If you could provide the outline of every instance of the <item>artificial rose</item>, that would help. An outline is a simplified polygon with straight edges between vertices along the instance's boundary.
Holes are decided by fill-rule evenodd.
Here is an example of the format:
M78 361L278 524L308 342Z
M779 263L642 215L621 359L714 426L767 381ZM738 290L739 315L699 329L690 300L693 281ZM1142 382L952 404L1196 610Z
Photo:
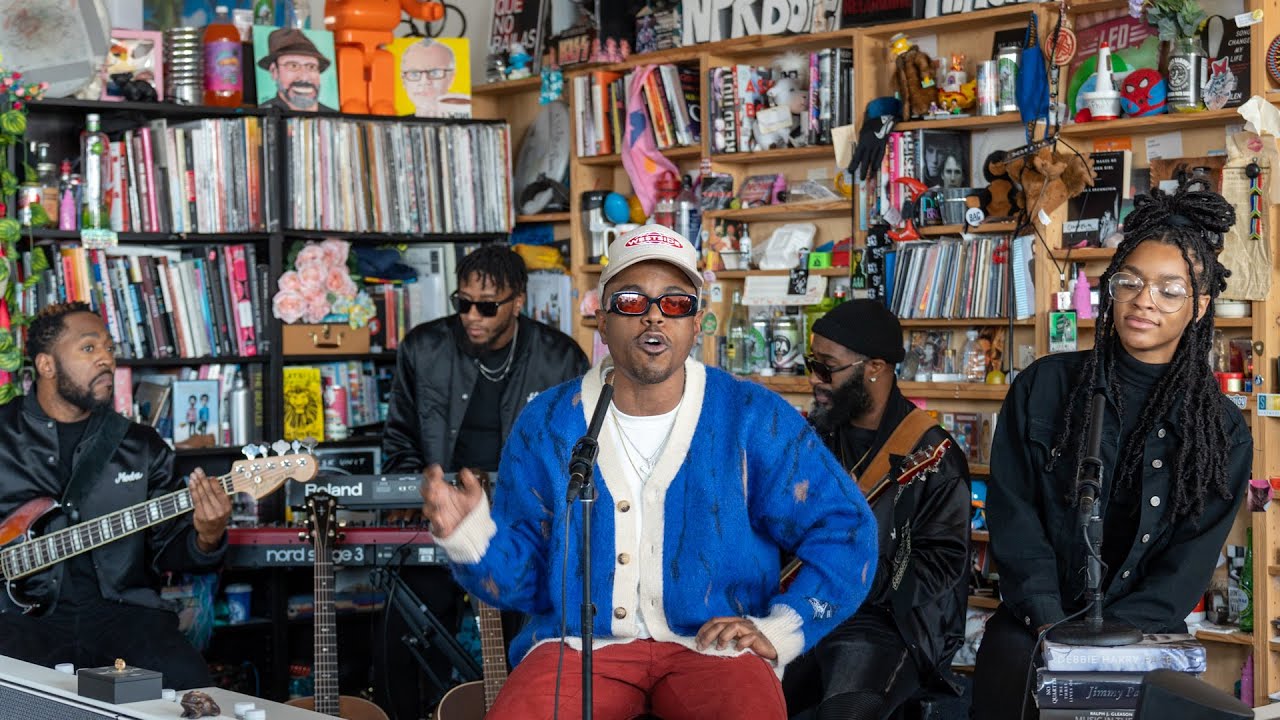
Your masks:
M357 291L357 288L344 267L330 269L323 288L332 294L346 298L353 298Z
M325 267L315 265L298 269L298 275L301 286L303 292L310 291L319 291L324 289L327 273Z
M273 302L273 312L275 317L285 323L294 323L301 319L307 307L307 303L299 292L281 290L275 296Z
M302 288L302 284L297 271L287 271L281 275L278 281L278 287L280 291L300 292Z
M330 306L323 294L317 297L308 300L306 308L304 312L304 319L310 323L319 323L330 313Z
M314 267L324 270L328 265L328 258L323 248L317 245L309 244L300 250L295 260L294 265L297 270L301 271L307 268Z
M325 254L327 265L331 268L341 267L345 268L347 264L349 251L349 242L336 239L327 239L319 244Z

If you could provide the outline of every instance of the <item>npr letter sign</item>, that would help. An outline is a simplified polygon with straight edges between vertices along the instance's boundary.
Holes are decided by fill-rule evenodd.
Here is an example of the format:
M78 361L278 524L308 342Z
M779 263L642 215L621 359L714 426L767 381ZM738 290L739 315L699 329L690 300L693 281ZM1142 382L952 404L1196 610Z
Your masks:
M927 18L943 16L993 8L1022 3L1025 0L924 0L925 16Z
M807 33L812 25L815 0L683 0L683 16L682 39L685 45L708 42L760 34Z

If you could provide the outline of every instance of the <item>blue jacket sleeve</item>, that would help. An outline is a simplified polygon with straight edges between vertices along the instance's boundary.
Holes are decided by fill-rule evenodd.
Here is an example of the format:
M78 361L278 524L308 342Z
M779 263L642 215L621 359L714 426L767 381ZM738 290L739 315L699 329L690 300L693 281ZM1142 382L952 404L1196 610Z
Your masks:
M747 444L744 457L752 521L781 547L793 553L804 564L788 588L773 599L772 606L785 605L801 618L805 651L855 612L866 596L876 573L877 541L876 521L859 489L801 415L777 395L761 390L768 403L764 417L768 424L752 429L758 440Z

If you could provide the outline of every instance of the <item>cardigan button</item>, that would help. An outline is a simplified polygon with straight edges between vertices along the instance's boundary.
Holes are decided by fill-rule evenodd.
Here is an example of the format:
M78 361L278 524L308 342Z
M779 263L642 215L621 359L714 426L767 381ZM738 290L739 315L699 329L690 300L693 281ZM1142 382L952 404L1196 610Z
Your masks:
M617 559L619 564L624 565L628 564L630 562L630 558L629 554L625 553L620 553Z
M1126 579L1131 575L1131 571L1127 570L1121 574L1122 579Z
M1152 461L1152 468L1159 469L1163 467L1163 463L1161 459L1156 459Z
M623 500L617 503L617 510L622 513L628 512L631 506L628 501Z
M1150 534L1144 534L1141 538L1141 542L1144 544L1149 542L1150 538Z
M1157 507L1161 504L1161 499L1157 496L1152 496L1150 499L1150 505L1153 507Z
M1160 428L1157 432L1157 436L1160 438L1164 438L1166 435L1166 431L1164 428Z
M617 607L614 611L614 617L618 619L623 619L626 617L627 613L626 609L622 607Z

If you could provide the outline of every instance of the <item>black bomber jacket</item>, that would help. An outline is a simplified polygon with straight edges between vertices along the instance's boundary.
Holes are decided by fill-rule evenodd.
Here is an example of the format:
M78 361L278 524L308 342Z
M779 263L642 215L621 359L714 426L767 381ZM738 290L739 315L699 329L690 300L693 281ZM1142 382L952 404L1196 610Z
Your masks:
M173 476L174 453L152 428L132 422L114 453L108 458L86 457L110 410L94 413L73 458L73 465L96 463L99 467L91 482L75 488L64 498L66 479L60 476L57 424L44 412L33 393L0 407L0 468L0 519L8 518L23 503L41 496L69 502L71 507L53 522L55 528L98 517L184 488L184 479ZM198 547L190 512L142 531L123 536L90 552L104 599L149 608L176 609L160 598L161 575L166 572L207 572L218 568L226 551L226 535L213 553L203 553ZM44 609L56 602L68 563L64 562L24 580L28 591L41 596ZM0 602L0 613L16 610L8 601Z
M1016 377L1004 402L994 434L986 513L1003 603L1031 630L1058 620L1084 606L1086 556L1077 521L1077 511L1068 500L1075 486L1077 464L1072 452L1049 469L1051 454L1086 355L1085 351L1044 356ZM1138 527L1132 545L1105 592L1104 615L1131 623L1146 633L1186 632L1184 619L1207 588L1229 530L1246 495L1252 460L1252 436L1239 410L1224 395L1220 408L1229 437L1228 481L1232 497L1224 498L1211 488L1206 494L1203 512L1196 521L1170 515L1171 474L1181 430L1176 422L1177 403L1147 436L1143 456ZM1119 452L1119 412L1109 392L1101 449L1104 472L1100 503L1104 516Z
M463 351L461 322L456 314L414 327L400 345L383 437L383 473L418 472L435 462L448 469L478 373L474 358ZM570 336L541 323L520 315L514 362L500 401L501 433L504 442L521 410L536 394L584 374L590 366L584 354Z

